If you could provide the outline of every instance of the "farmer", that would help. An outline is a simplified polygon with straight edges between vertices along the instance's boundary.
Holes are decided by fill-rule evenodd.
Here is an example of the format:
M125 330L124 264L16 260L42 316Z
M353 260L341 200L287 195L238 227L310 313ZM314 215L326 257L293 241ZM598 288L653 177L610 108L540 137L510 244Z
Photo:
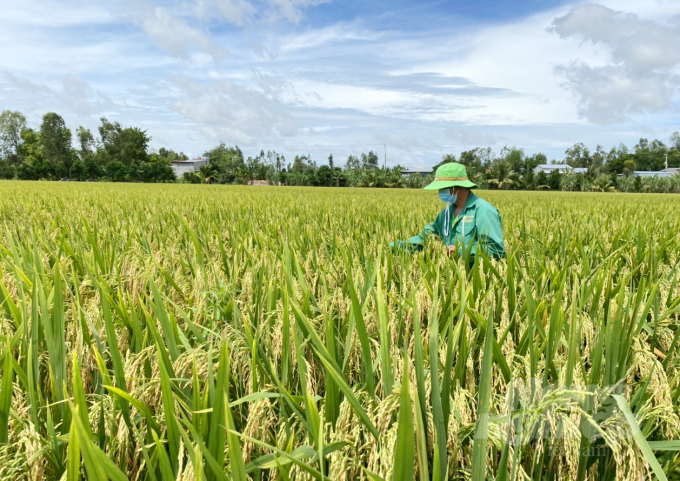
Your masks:
M440 212L434 222L427 225L419 235L412 237L407 241L398 241L391 246L411 251L422 249L431 233L443 240L450 253L457 251L462 255L463 249L470 251L470 264L474 263L474 257L479 249L483 249L491 256L497 259L505 257L505 253L500 214L496 208L486 201L472 193L471 189L475 189L478 186L469 180L464 165L457 163L445 163L437 169L434 181L424 188L427 190L437 190L440 198L447 206Z

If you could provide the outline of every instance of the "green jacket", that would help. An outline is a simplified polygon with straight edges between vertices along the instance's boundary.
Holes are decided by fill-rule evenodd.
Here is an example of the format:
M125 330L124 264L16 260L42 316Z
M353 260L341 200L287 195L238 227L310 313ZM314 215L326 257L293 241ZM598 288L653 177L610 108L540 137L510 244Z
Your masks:
M399 243L401 247L421 249L426 242L430 234L437 235L447 246L458 245L462 251L463 244L467 249L471 249L471 256L475 255L478 248L487 249L488 254L496 258L505 257L505 253L501 219L498 210L488 202L471 192L465 206L456 218L454 213L455 207L450 206L450 213L448 235L445 234L446 214L446 209L442 210L434 221L426 226L420 234L411 238L405 243Z

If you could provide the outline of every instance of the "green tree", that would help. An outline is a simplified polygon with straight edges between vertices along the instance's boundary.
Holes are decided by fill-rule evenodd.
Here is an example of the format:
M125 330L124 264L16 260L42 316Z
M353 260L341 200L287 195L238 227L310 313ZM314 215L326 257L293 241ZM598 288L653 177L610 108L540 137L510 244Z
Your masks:
M582 143L577 143L572 147L567 149L565 152L566 155L564 159L567 165L576 168L591 168L592 158L589 149Z
M509 170L523 176L526 172L525 157L524 150L514 146L510 147L506 146L501 150L500 159L504 160L507 163Z
M112 123L102 116L99 129L103 151L102 153L105 157L105 162L118 161L122 162L126 166L133 164L139 165L149 160L148 147L151 138L147 136L146 131L133 127L124 128L117 122Z
M189 157L183 152L177 153L171 149L167 149L162 146L158 151L157 155L165 159L170 161L181 160L189 160Z
M44 148L41 141L40 133L26 127L21 133L22 142L19 147L18 152L21 162L17 168L17 177L22 180L52 180L55 176L55 165L44 158Z
M361 164L358 157L354 155L350 155L347 160L346 162L345 169L348 170L358 170L361 168Z
M488 147L486 148L477 148L467 151L463 151L460 155L458 162L466 166L468 177L475 179L489 171L494 164L495 158L493 151Z
M142 164L140 173L142 182L172 182L176 180L175 174L169 159L158 154L152 154L149 161Z
M594 175L602 173L607 157L607 153L601 145L597 145L595 152L591 156L591 162L588 168L590 173Z
M0 159L0 179L14 179L16 176L16 166L10 163L8 160Z
M547 164L548 162L547 156L543 152L539 152L525 158L525 175L529 175L533 173L535 169L538 165Z
M639 170L645 170L658 171L663 169L665 164L666 155L668 151L667 147L660 140L654 140L650 143L646 138L641 138L637 145L634 148L634 152L633 157L635 161L636 165Z
M256 180L265 179L266 177L266 171L264 163L261 159L264 159L264 152L265 151L261 150L260 155L254 158L249 156L246 161L246 166L250 173L252 178Z
M625 160L632 159L632 156L628 149L623 143L618 146L611 149L606 158L604 167L604 171L609 174L623 174Z
M182 180L187 183L194 184L198 184L202 183L202 177L200 173L194 172L186 172L183 176Z
M634 191L637 192L641 192L642 190L642 178L640 177L635 177L634 180Z
M95 137L89 129L79 126L76 130L76 136L79 147L77 154L78 158L73 161L69 174L70 179L82 181L92 179L97 179L103 175L102 167L107 160L105 149L96 150L97 144Z
M560 186L561 190L566 191L575 191L580 189L579 177L582 175L573 173L573 171L570 171L562 174L560 181Z
M548 176L548 184L551 190L559 190L561 186L561 175L557 170L553 170Z
M275 172L280 173L283 169L284 164L285 166L285 156L276 152L271 150L267 152L267 162L275 167Z
M235 171L235 182L239 184L251 184L253 179L252 172L246 167L241 167Z
M80 152L81 158L86 154L93 152L96 146L96 142L92 132L80 125L76 131L76 135L80 148Z
M592 186L592 190L598 192L605 192L613 189L613 185L610 176L606 175L599 175L594 181Z
M69 172L72 162L71 147L72 133L67 127L63 118L59 115L53 112L49 112L43 116L42 123L40 129L40 138L43 148L43 154L45 159L55 165L56 171L61 171L65 174Z
M496 189L503 190L514 189L520 187L520 181L519 174L512 170L510 162L503 158L502 158L495 161L490 169L491 171L487 180L489 185Z
M83 160L84 178L88 180L94 180L98 179L104 175L103 167L95 155L91 155Z
M362 153L361 156L361 168L364 170L370 170L377 169L379 165L379 160L378 155L371 150L368 154Z
M69 177L71 180L82 181L86 180L85 167L83 161L76 157L73 162L70 169L69 173Z
M333 186L333 169L326 165L321 165L316 171L314 175L314 186Z
M523 179L524 181L524 188L528 190L534 190L537 186L537 182L536 175L533 170L532 168L531 170L527 170L527 172Z
M229 146L222 141L218 146L205 152L203 156L209 160L209 164L200 170L205 174L206 182L233 183L236 179L237 172L241 172L241 169L247 169L242 152L238 146Z
M19 148L22 142L21 134L26 127L26 119L22 112L6 110L0 113L0 159L4 159L12 164L16 164L20 163L21 159L19 155Z
M333 185L337 187L346 186L347 182L347 179L344 172L343 172L341 168L335 166L332 170L332 175Z
M680 150L680 132L677 131L672 134L670 138L670 142L671 148L676 150Z
M291 172L299 174L313 172L316 168L316 162L312 161L310 155L296 155L291 170Z
M631 158L628 159L624 161L623 175L626 176L632 176L634 171L636 170L636 165L635 161Z
M106 164L105 169L106 176L110 181L115 182L124 182L128 173L127 166L123 162L116 160L112 160Z
M617 189L622 192L634 192L635 188L634 184L636 178L629 176L624 176L617 179Z
M680 132L674 132L670 138L670 147L668 151L668 167L680 167ZM680 180L680 176L677 176L677 179Z

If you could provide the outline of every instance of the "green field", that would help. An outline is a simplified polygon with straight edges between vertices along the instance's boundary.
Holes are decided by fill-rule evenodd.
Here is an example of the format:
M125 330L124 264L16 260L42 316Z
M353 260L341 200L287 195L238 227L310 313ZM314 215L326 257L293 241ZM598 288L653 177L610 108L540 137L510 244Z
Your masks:
M680 196L480 191L501 212L508 260L479 259L471 270L464 259L451 258L437 241L418 254L391 254L389 242L414 236L443 206L434 193L406 190L1 182L0 187L0 473L2 479L260 480L279 479L597 479L680 478L680 271Z

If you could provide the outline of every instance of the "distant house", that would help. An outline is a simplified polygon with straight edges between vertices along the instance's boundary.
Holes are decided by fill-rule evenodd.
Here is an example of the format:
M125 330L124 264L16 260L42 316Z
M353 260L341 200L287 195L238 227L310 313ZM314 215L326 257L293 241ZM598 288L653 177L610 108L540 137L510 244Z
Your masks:
M401 175L405 176L408 175L420 175L424 177L432 173L432 170L419 170L407 169L401 171Z
M674 167L672 168L667 168L663 169L663 172L670 173L673 175L679 175L680 173L680 167Z
M186 173L199 171L201 166L208 164L208 159L198 158L200 159L182 160L178 160L172 161L172 167L177 177L180 178Z
M555 171L561 174L568 172L578 174L583 174L588 173L588 168L574 168L568 165L564 164L538 164L534 169L534 173L537 174L543 172L549 175L549 174Z
M670 172L664 171L634 171L633 174L634 177L671 177L676 174L674 174Z

